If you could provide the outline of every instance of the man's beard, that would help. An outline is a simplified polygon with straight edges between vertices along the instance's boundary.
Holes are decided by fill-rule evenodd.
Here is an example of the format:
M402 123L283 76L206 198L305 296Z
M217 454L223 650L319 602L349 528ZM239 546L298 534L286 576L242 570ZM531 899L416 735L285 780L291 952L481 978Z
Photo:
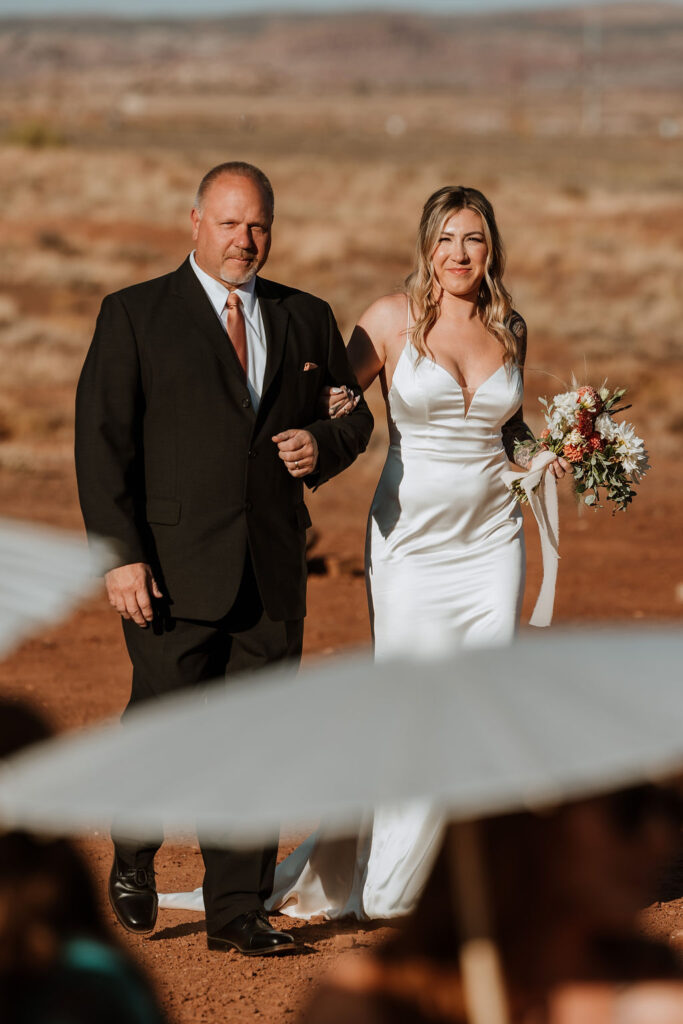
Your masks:
M225 258L226 260L230 258L249 259L251 263L245 263L243 271L232 270L228 278L228 272L222 268L220 276L222 281L226 284L236 286L242 285L248 283L256 274L259 268L259 263L258 256L243 250L236 250L228 253Z

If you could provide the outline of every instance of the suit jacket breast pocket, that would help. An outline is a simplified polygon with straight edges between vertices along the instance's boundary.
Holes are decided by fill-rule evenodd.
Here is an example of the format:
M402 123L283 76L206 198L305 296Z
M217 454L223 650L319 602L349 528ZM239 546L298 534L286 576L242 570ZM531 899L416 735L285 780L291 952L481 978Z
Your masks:
M306 362L299 372L299 378L300 382L307 386L319 386L322 378L322 367L314 363Z

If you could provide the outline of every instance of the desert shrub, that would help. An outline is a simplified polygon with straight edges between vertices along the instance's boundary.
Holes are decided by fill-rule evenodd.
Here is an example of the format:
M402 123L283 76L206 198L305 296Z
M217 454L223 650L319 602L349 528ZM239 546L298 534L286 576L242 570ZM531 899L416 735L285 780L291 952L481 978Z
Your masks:
M13 430L10 421L10 415L4 410L0 410L0 442L6 441L12 438L13 434Z
M5 142L33 149L38 149L63 146L66 142L64 135L54 126L40 119L32 119L24 121L16 122L7 131L5 135Z
M55 252L61 255L68 256L79 255L81 250L71 244L59 231L47 230L41 230L36 234L36 239L41 247L47 250Z

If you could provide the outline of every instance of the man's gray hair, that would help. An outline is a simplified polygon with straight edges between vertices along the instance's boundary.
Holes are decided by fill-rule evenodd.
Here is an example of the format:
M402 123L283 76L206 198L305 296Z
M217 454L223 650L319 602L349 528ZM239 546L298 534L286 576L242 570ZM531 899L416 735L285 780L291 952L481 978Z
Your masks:
M251 180L258 185L262 192L272 216L274 212L274 195L272 185L266 174L254 165L241 161L232 161L222 163L214 167L205 174L198 187L193 205L201 215L203 202L209 187L218 179L224 175L231 175L245 177Z

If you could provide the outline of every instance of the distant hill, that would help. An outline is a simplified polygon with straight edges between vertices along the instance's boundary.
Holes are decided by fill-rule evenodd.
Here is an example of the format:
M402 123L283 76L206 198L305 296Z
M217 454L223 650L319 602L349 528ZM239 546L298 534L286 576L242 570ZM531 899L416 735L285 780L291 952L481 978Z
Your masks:
M134 70L141 82L162 79L171 91L191 93L221 84L247 92L255 90L381 91L474 88L486 91L511 85L535 92L567 89L585 80L587 67L600 75L602 88L651 90L683 88L683 7L674 3L617 3L586 12L577 8L508 13L435 15L381 13L310 15L231 16L219 19L118 19L105 17L11 18L0 19L0 80L20 83L85 72L100 76Z

